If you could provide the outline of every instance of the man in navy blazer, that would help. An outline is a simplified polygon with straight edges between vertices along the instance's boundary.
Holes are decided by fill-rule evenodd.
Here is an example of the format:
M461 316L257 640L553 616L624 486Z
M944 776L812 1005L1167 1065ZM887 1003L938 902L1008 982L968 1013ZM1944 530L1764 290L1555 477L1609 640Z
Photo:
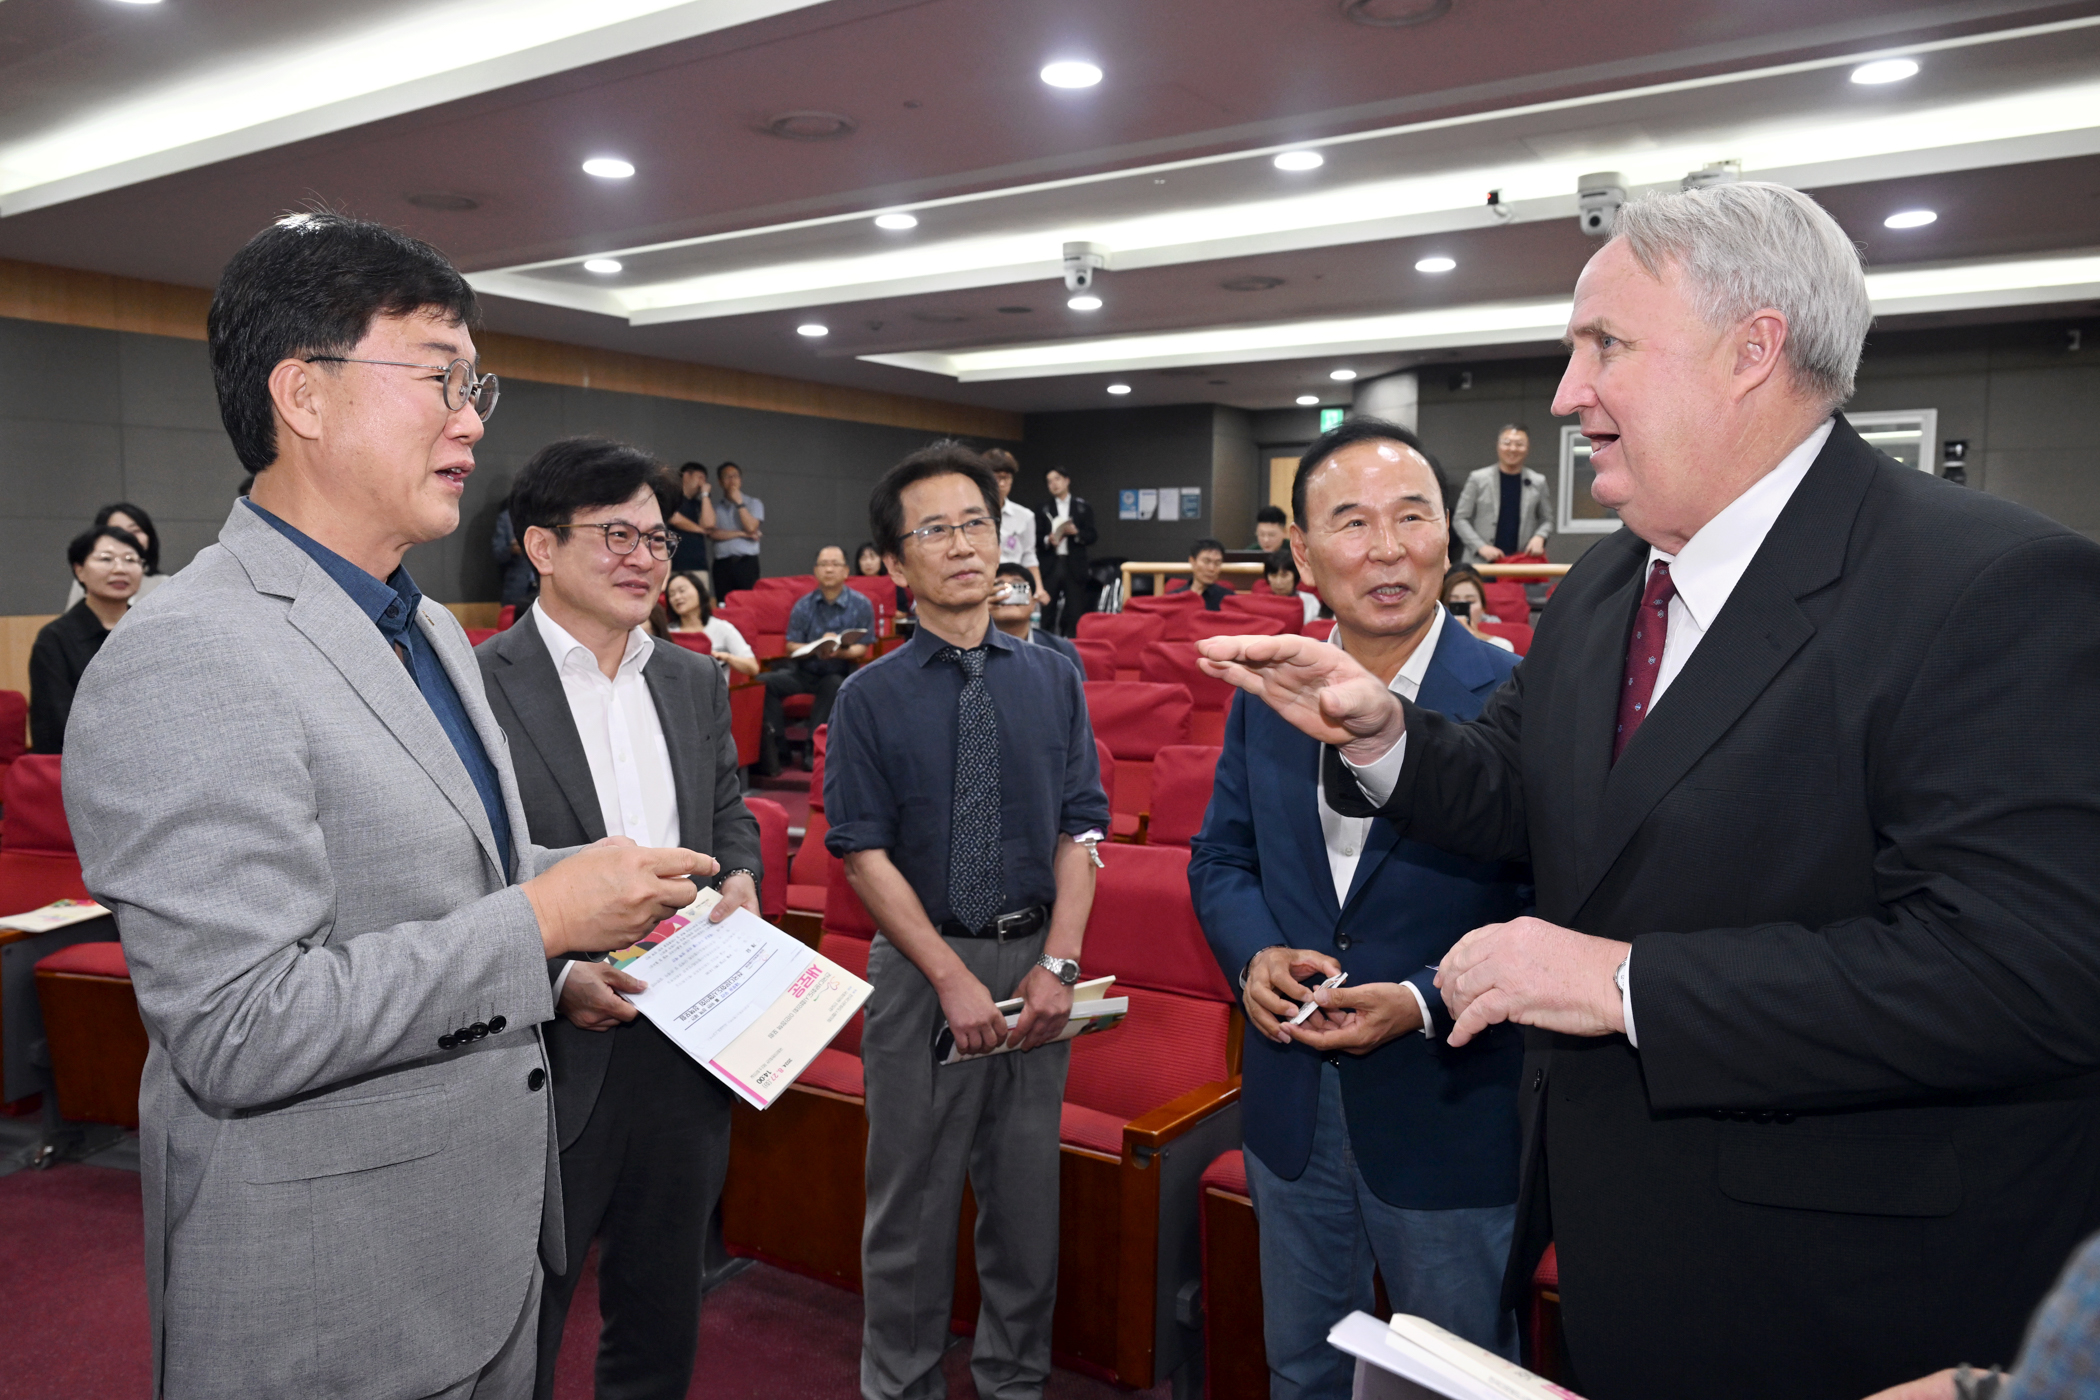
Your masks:
M1210 806L1189 867L1194 902L1219 963L1242 990L1249 1023L1241 1098L1250 1186L1260 1222L1266 1345L1275 1397L1347 1397L1349 1359L1326 1343L1327 1330L1352 1309L1372 1309L1374 1265L1396 1310L1424 1316L1486 1347L1515 1356L1515 1328L1498 1295L1514 1223L1520 1132L1515 1100L1523 1046L1507 1026L1456 1050L1442 1037L1452 1023L1433 978L1444 953L1471 929L1517 916L1530 901L1524 867L1468 861L1394 834L1392 824L1346 818L1327 808L1319 786L1320 746L1268 707L1235 698ZM1294 485L1293 551L1303 576L1315 581L1337 617L1336 643L1422 707L1470 720L1516 667L1516 658L1471 636L1439 606L1447 528L1438 476L1410 432L1391 424L1356 418L1319 439L1301 459ZM1333 1041L1364 1018L1385 1024L1390 1037L1369 1053L1345 1055ZM1345 971L1350 981L1336 992L1313 991L1318 980ZM1321 1004L1301 1026L1288 1023L1308 997Z

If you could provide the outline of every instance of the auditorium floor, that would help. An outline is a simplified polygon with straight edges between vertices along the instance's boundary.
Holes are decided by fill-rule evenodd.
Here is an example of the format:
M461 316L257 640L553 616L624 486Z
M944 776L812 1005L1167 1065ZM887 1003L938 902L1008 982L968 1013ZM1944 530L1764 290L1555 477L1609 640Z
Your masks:
M0 1394L30 1400L146 1396L150 1386L138 1175L121 1167L65 1163L44 1171L16 1171L0 1179L0 1330L7 1339L0 1365ZM858 1296L763 1265L754 1265L714 1290L703 1312L701 1362L688 1395L694 1400L773 1400L777 1397L855 1397L861 1312ZM598 1326L594 1267L580 1286L557 1375L556 1400L587 1400ZM1133 1392L1060 1370L1045 1389L1046 1400L1108 1400L1111 1396L1166 1398L1168 1390ZM950 1397L970 1398L967 1339L958 1338L945 1359Z

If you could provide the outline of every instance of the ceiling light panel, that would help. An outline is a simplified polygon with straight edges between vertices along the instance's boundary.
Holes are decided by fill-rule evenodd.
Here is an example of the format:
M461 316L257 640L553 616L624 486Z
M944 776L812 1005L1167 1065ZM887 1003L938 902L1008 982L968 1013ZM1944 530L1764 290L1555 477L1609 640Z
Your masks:
M585 160L581 167L585 173L597 178L609 180L622 180L632 177L636 172L633 164L621 158L600 156Z
M1866 63L1853 70L1849 78L1854 84L1869 85L1884 85L1902 81L1916 75L1920 67L1916 61L1906 58L1893 58Z
M913 214L901 212L892 212L879 215L873 221L878 228L890 231L905 231L917 227L919 221Z
M387 18L359 24L352 9L342 22L274 28L252 24L237 6L219 21L224 32L223 59L161 83L136 85L122 96L0 145L0 216L20 213L484 93L805 8L820 0L592 0L432 0L420 5L387 7ZM212 24L215 17L193 13L185 22Z
M1097 86L1102 80L1104 72L1096 65L1085 61L1067 60L1052 62L1041 69L1039 76L1046 85L1062 89L1081 89Z

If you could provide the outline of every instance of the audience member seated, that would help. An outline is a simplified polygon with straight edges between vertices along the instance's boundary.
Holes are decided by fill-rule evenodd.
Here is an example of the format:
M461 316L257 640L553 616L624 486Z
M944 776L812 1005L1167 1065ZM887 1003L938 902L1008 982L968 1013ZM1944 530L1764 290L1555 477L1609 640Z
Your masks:
M813 569L819 587L801 597L791 609L786 635L790 655L761 678L766 689L765 720L759 769L764 776L775 776L781 769L777 750L785 729L784 700L791 696L807 694L814 696L807 722L812 730L826 723L838 688L857 663L871 654L871 643L864 639L820 655L813 653L797 658L792 653L806 644L829 639L835 643L846 632L856 630L871 635L875 625L872 605L865 596L846 587L847 567L843 548L832 544L819 550Z
M121 502L106 505L99 510L93 520L93 528L115 527L136 537L138 550L143 563L143 575L132 601L146 597L168 577L160 572L159 538L150 517L138 506ZM69 589L65 607L69 609L80 603L84 595L83 586L77 576Z
M1502 619L1486 612L1484 585L1480 575L1469 567L1460 566L1448 573L1443 590L1443 601L1453 617L1465 630L1478 639L1505 650L1514 652L1514 645L1505 638L1488 633L1483 628L1483 623L1498 622Z
M1200 593L1206 610L1217 611L1225 598L1231 596L1234 590L1220 582L1225 550L1221 542L1210 537L1197 540L1191 547L1189 557L1191 580L1187 586Z
M1048 647L1067 657L1085 679L1085 663L1072 641L1034 626L1035 601L1032 574L1020 563L1002 562L997 569L995 586L991 601L991 614L994 625L1010 636Z
M854 575L865 577L888 577L888 571L879 552L872 542L863 542L856 548ZM908 591L900 585L895 588L895 611L900 616L909 613L911 607Z
M748 642L731 622L714 614L710 586L704 576L696 572L679 572L672 575L666 587L665 599L672 631L703 632L708 638L715 658L725 670L745 676L759 675L759 664Z
M1303 622L1311 622L1319 616L1322 604L1318 597L1299 588L1300 580L1295 559L1288 546L1271 551L1265 564L1266 580L1272 595L1297 599L1303 607Z
M39 754L62 753L65 729L79 680L111 631L122 620L141 585L144 563L136 537L118 526L102 525L84 532L68 545L67 558L84 593L83 599L39 631L33 644L29 665L31 750Z
M1272 504L1264 506L1257 513L1255 531L1256 546L1262 553L1272 555L1287 546L1287 529L1289 522L1287 514L1282 508Z

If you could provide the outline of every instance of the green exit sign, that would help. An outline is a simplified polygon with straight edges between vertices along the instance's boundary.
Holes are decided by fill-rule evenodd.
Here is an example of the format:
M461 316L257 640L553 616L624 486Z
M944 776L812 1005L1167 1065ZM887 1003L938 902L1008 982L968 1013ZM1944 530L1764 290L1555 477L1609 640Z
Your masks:
M1346 415L1346 409L1338 408L1321 408L1319 416L1319 427L1322 434L1341 425Z

